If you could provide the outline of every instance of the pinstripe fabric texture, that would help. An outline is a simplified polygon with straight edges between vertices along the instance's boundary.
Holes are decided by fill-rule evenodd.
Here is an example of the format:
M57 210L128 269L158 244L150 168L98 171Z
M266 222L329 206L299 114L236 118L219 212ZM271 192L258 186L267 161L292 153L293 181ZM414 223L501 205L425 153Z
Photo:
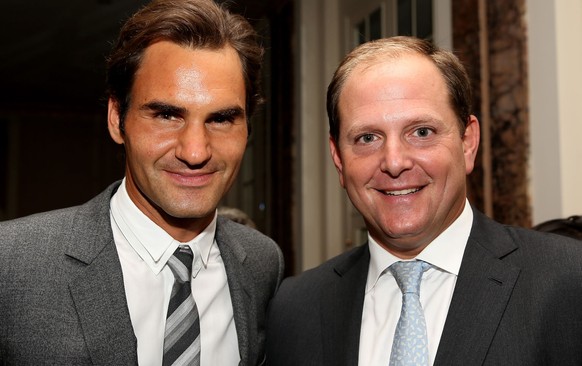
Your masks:
M169 304L165 330L163 365L183 365L200 366L200 329L199 316L196 304L191 292L191 286L190 281L193 258L192 250L187 246L180 246L168 261L168 265L174 274L175 280Z

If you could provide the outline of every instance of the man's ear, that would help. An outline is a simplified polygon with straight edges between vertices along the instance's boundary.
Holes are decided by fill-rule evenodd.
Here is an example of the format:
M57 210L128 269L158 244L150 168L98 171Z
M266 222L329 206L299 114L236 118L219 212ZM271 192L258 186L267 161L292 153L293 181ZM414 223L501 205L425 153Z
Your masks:
M474 170L475 160L477 153L480 140L480 127L478 119L473 115L471 115L465 129L465 132L463 136L463 148L465 161L466 173L468 175Z
M109 98L108 103L108 128L110 135L115 142L119 144L124 144L124 135L120 127L120 123L121 119L119 111L119 105L117 101L115 101L111 98Z
M343 188L345 188L344 182L343 171L343 165L338 144L338 142L331 136L329 136L329 141L330 151L332 159L337 171L338 171L340 183Z

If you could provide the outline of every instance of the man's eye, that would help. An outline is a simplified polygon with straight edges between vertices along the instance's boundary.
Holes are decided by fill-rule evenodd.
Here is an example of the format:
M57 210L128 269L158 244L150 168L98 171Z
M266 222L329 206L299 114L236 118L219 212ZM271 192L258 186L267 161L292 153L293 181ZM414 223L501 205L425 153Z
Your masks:
M365 134L361 136L358 139L359 142L366 143L364 144L370 143L376 140L376 136L375 136L372 134Z
M171 120L175 119L175 116L173 114L169 113L162 113L164 112L156 114L156 118L158 118L164 120Z
M419 129L415 130L414 134L419 137L427 137L433 133L434 132L430 129L425 127L421 128L417 128Z
M231 122L233 121L233 118L229 116L215 116L212 121L216 123L220 123Z

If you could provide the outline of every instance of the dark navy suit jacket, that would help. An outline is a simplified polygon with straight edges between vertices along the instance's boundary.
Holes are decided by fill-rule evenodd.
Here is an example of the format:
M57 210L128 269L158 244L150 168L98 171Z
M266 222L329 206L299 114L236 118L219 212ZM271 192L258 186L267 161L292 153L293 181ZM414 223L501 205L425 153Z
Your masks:
M502 225L491 220L474 209L474 222L465 252L435 361L437 366L470 365L582 365L582 242L563 237ZM270 307L267 331L267 361L270 366L332 366L357 365L364 292L370 258L368 246L364 245L341 255L314 269L284 281Z

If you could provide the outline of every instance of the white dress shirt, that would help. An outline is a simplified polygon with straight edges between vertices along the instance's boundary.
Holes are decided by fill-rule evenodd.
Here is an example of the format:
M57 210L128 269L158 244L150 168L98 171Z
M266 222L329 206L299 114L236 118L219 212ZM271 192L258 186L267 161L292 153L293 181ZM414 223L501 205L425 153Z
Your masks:
M143 366L148 365L157 366L162 364L165 324L169 300L174 280L174 275L166 264L169 258L180 244L190 245L194 256L191 286L200 317L201 339L201 365L237 365L240 359L232 305L224 264L214 238L216 227L216 216L209 226L189 243L181 243L175 240L140 211L127 194L124 180L111 200L111 219L114 239L121 263L127 300L131 321L137 340L138 363Z
M472 225L473 213L467 200L464 210L457 219L416 257L433 265L423 274L420 290L420 300L425 314L428 339L429 364L433 365L455 286L462 259ZM359 365L371 366L388 364L396 326L400 316L402 301L402 293L388 267L400 259L394 256L384 249L369 236L370 262L365 293L360 339L359 358Z

